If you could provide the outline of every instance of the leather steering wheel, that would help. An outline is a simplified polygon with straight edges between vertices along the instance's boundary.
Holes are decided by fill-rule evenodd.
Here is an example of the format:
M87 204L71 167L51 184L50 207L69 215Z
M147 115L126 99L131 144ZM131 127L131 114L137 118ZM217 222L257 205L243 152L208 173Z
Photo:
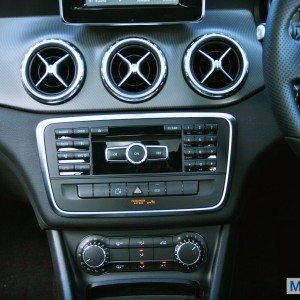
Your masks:
M293 39L290 33L290 21L295 13L300 7L300 0L274 0L272 3L266 26L266 35L264 41L264 73L266 86L272 101L276 117L283 133L287 141L300 159L300 108L295 98L294 85L298 82L300 85L300 42Z

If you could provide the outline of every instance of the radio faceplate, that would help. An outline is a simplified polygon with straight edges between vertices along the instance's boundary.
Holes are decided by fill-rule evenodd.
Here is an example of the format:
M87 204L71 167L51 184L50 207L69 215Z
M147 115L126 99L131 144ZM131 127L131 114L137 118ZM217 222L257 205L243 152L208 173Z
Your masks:
M212 210L219 208L225 200L229 180L235 118L226 114L200 113L159 113L155 114L110 115L53 119L44 121L37 126L38 147L45 181L51 203L57 212L65 216L86 215L95 216L100 215L115 216L172 214Z

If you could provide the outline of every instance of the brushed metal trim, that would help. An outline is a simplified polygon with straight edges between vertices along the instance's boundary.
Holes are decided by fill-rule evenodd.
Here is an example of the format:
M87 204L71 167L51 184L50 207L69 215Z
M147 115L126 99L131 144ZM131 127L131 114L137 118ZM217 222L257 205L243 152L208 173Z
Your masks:
M55 212L62 216L69 217L95 217L99 216L106 217L143 216L179 215L188 214L199 212L211 212L221 208L226 198L228 190L230 176L234 136L233 138L235 118L231 115L223 113L202 113L192 112L190 113L154 113L132 114L123 114L105 115L72 117L47 119L38 124L36 130L36 134L38 149L43 177L48 197L51 204ZM162 210L136 211L91 212L74 212L62 210L55 201L50 179L46 153L44 134L45 130L48 125L59 123L96 121L125 120L162 119L170 119L173 118L220 118L226 120L229 126L229 144L227 164L225 181L223 193L221 199L215 206L203 208L180 209Z

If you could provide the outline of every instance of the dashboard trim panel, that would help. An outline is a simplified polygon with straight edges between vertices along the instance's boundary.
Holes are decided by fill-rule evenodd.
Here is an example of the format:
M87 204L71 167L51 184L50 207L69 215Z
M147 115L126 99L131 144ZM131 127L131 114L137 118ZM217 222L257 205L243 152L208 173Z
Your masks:
M69 217L95 217L99 216L106 217L116 217L149 216L172 215L178 215L195 213L200 212L212 212L222 207L226 198L228 190L231 171L232 155L233 151L235 119L232 115L224 113L206 113L188 112L186 113L155 113L133 114L123 114L84 116L48 119L47 119L39 123L36 129L37 146L41 164L42 173L48 197L51 204L55 212L62 216ZM226 174L224 188L222 196L219 202L215 205L211 207L186 209L157 210L137 211L87 212L72 212L60 209L55 200L51 184L48 166L44 133L47 126L52 124L74 122L97 121L119 120L146 119L158 119L163 118L167 119L174 118L206 118L220 118L226 120L229 126L229 144Z

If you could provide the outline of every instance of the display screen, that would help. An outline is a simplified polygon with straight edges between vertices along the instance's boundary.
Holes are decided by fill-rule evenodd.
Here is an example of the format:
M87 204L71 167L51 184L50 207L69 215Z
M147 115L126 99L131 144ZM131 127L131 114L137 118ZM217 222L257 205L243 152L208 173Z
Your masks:
M127 174L150 173L169 173L182 172L182 139L181 134L167 134L169 135L164 134L159 126L145 128L141 127L138 128L128 127L121 128L126 135L120 132L120 128L116 129L115 135L113 129L110 130L110 134L108 137L92 136L93 168L93 175L116 174ZM140 143L146 146L167 146L168 148L169 156L167 160L159 161L147 161L140 165L134 165L128 162L106 162L105 153L106 148L117 147L126 147L133 143Z
M179 0L86 0L86 6L89 7L100 7L121 6L142 6L151 5L155 6L160 5L177 5L179 4Z

